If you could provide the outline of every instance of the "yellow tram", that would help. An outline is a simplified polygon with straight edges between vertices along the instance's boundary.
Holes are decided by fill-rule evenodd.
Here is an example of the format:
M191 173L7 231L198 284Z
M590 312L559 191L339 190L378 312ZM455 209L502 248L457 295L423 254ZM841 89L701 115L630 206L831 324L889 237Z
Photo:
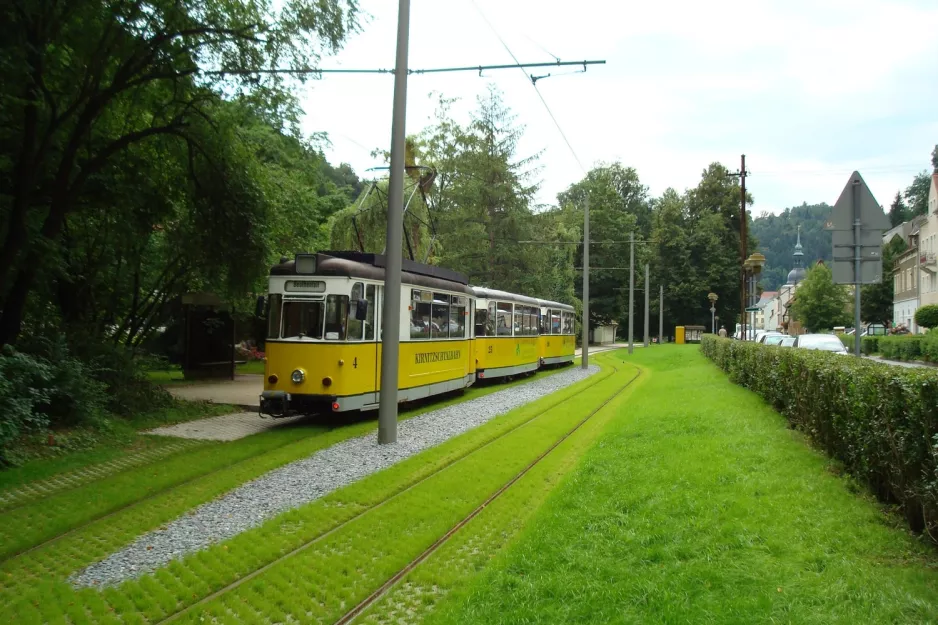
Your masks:
M267 306L268 329L264 390L261 396L260 413L277 417L303 413L367 410L378 407L380 391L381 335L385 258L381 255L352 252L323 252L315 254L300 254L271 268ZM454 271L404 260L402 276L399 379L399 401L405 402L471 386L476 379L508 376L534 371L540 366L573 361L573 306L468 285L466 277Z

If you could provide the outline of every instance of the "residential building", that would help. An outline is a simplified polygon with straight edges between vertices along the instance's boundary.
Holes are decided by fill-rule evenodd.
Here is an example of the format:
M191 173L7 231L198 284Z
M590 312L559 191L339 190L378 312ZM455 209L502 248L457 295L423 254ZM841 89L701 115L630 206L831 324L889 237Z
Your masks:
M920 289L919 305L938 304L938 253L938 171L932 177L929 193L926 221L922 228L919 253Z
M778 295L778 291L766 291L761 294L760 300L756 304L757 311L755 314L755 329L776 330L778 324L775 314L775 301Z
M894 261L893 272L894 288L893 311L893 324L897 326L904 326L912 332L919 332L914 320L915 313L920 305L920 289L922 281L921 260L921 254L922 236L929 233L923 230L927 224L927 217L919 216L910 221L911 225L908 237L908 249L897 257Z

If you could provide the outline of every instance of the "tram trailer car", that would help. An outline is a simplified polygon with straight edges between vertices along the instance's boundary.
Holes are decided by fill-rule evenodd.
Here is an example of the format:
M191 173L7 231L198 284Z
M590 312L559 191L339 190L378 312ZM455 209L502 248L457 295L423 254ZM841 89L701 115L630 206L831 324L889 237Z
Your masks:
M540 366L568 364L573 362L575 351L575 309L571 305L539 299L541 318L539 342Z
M476 298L474 349L476 362L476 375L479 380L513 376L536 371L540 365L539 330L540 307L538 299L491 289L475 287L474 291Z
M338 412L377 408L379 400L380 382L382 308L384 294L385 256L352 252L323 252L315 254L301 254L272 268L269 280L268 325L264 389L259 412L273 416L329 411ZM410 401L470 386L476 377L471 338L471 318L474 295L466 277L454 271L404 260L402 275L399 380L399 401Z

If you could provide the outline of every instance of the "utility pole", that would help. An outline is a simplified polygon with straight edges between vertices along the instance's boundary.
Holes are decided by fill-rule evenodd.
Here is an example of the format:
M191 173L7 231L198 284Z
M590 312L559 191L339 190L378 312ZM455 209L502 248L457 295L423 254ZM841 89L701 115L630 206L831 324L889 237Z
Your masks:
M589 320L589 240L590 236L589 225L589 199L587 190L587 195L584 204L584 232L583 255L583 299L582 332L582 347L581 366L585 371L588 367Z
M402 250L403 226L403 194L405 159L405 132L410 0L399 0L399 10L393 104L389 196L386 241L386 271L383 306L381 376L379 408L378 441L380 445L397 442L399 344L400 336Z
M630 259L629 282L629 314L628 316L629 330L628 354L633 354L633 331L634 325L633 321L634 295L634 231L630 235Z
M645 277L644 292L645 296L644 323L644 347L648 348L650 339L649 322L649 315L650 311L649 306L650 289L649 270L649 264L646 262L645 269Z
M732 177L739 177L741 182L740 217L740 257L741 261L740 272L740 285L741 289L740 298L740 316L741 340L747 340L747 327L746 302L747 280L746 271L744 266L747 256L747 243L748 235L747 231L748 227L746 215L746 181L747 173L745 163L745 154L741 155L741 166L739 171L728 173L727 176Z
M659 335L658 337L659 341L659 345L663 344L663 285L659 285Z

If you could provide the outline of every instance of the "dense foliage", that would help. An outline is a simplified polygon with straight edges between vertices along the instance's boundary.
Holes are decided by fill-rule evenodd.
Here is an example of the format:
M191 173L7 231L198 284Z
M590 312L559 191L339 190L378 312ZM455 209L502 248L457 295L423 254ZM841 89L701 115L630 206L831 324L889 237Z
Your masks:
M938 456L933 452L938 440L938 377L930 370L899 369L849 357L807 350L771 347L705 336L701 345L702 352L730 375L733 381L759 394L827 453L840 460L855 477L866 483L883 502L899 505L913 531L927 531L933 538L938 527Z
M831 232L823 228L830 217L831 206L824 203L812 205L804 204L800 206L788 208L776 215L764 212L752 221L751 233L758 242L758 249L767 257L760 281L766 290L776 290L787 282L787 277L793 266L793 253L799 226L804 255L805 266L814 265L819 259L829 264L832 257L832 243Z
M918 308L915 314L915 322L920 326L926 328L938 328L938 305L931 304L933 305L925 305Z
M810 331L815 332L832 329L837 326L849 324L851 317L849 312L850 300L846 288L833 282L831 271L825 264L818 264L808 270L806 276L795 293L791 308L792 316Z

